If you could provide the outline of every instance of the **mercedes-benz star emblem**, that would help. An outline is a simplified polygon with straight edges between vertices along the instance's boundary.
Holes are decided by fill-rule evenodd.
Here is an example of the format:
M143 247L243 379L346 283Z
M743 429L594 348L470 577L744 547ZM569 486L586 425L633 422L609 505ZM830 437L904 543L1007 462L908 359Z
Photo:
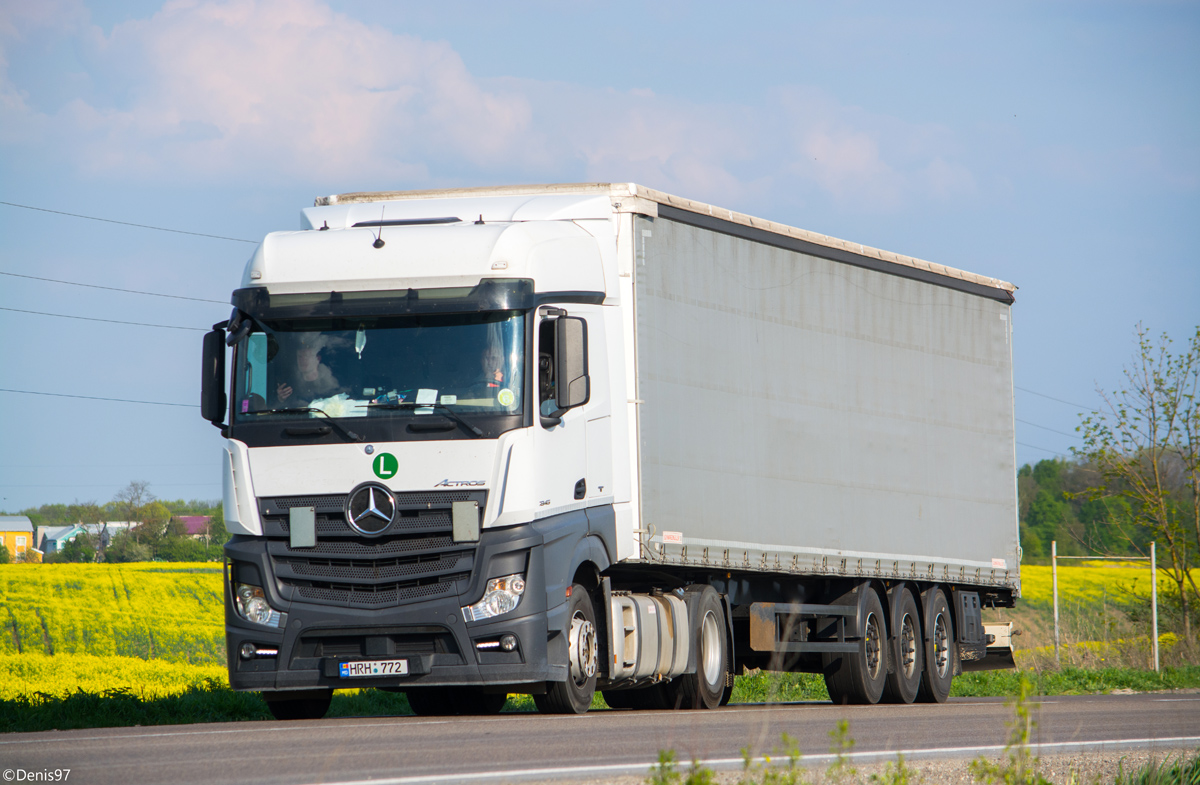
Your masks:
M390 526L395 516L396 504L393 496L389 489L379 483L366 483L354 489L347 497L345 509L345 518L351 528L365 535L374 536L381 534Z

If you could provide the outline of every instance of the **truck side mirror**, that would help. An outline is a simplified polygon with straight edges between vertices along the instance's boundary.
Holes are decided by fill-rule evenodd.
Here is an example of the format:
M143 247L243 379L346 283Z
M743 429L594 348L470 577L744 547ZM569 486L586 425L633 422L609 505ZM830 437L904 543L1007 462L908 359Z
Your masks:
M590 378L588 374L587 341L587 330L586 321L579 317L562 316L557 319L555 325L555 355L556 403L560 412L587 403L590 398Z
M209 421L215 426L222 427L227 408L227 397L225 389L225 330L213 330L204 335L203 349L201 392L201 411L203 418Z

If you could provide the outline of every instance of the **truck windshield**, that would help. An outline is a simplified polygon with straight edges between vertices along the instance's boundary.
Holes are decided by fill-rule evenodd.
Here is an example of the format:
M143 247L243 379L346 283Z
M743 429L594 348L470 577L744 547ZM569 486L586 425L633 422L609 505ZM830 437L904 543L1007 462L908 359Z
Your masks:
M245 422L273 418L417 416L450 410L457 414L516 414L522 410L524 375L524 317L518 311L469 314L299 320L269 324L271 333L253 332L239 345L236 357L234 419Z

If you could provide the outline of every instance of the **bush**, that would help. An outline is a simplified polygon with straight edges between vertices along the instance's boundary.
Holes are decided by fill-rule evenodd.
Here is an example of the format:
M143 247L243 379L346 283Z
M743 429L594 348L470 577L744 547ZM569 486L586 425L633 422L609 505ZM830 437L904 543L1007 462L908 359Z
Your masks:
M108 547L104 551L105 561L112 563L118 563L144 561L152 561L153 553L149 545L138 543L128 531L123 531L114 536Z

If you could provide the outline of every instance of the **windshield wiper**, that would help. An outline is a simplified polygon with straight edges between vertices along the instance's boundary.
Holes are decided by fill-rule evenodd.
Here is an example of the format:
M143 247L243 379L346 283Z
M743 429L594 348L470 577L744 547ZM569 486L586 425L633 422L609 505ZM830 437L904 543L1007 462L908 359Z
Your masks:
M358 442L365 441L363 437L346 428L342 425L334 418L322 409L314 407L287 407L283 408L266 409L253 411L247 413L256 415L271 414L289 414L312 413L319 414L329 419L332 426L348 438Z
M478 437L484 436L484 432L476 426L463 418L447 405L437 402L419 403L415 401L386 401L377 403L373 402L366 405L370 408L376 408L393 409L427 407L440 409L454 421L466 428Z

